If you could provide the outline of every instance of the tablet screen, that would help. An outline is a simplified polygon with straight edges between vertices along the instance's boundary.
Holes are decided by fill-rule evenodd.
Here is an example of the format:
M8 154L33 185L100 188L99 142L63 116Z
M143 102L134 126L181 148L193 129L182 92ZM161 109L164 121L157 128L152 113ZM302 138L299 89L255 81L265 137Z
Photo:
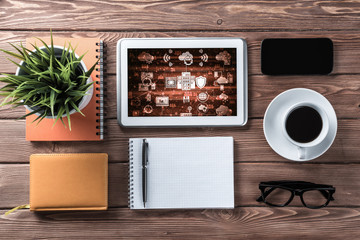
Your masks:
M128 117L134 117L138 116L145 117L166 117L217 116L237 116L236 75L236 48L179 48L165 49L157 48L155 49L128 49Z

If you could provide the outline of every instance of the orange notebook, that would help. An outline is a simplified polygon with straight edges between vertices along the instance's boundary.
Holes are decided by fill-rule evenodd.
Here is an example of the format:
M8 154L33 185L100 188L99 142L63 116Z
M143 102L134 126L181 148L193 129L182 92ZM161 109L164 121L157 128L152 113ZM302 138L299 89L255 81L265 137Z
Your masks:
M78 210L106 210L108 206L108 155L104 153L82 153L78 154L34 154L30 156L30 211L36 211Z
M31 141L92 141L103 140L103 58L103 42L98 38L58 38L54 37L54 45L64 46L67 47L69 42L71 42L72 47L77 49L75 51L78 56L80 56L85 53L83 60L88 70L100 57L98 68L91 73L91 77L94 82L93 90L93 95L90 102L82 111L84 113L85 117L78 113L71 114L71 132L69 129L67 122L67 117L63 118L66 128L65 127L60 120L53 126L55 119L43 119L39 124L31 122L38 116L34 115L26 117L26 140ZM30 43L35 44L39 47L43 45L38 39L34 38L26 39L26 47L31 50L33 49ZM50 38L42 38L46 43L50 44Z

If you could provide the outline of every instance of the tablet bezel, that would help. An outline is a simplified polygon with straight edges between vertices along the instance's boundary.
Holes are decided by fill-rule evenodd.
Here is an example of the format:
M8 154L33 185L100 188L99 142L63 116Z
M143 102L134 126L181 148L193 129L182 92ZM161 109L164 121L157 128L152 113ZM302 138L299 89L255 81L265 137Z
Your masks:
M248 89L247 85L247 48L246 41L240 38L125 38L119 40L117 44L117 117L120 125L126 127L174 127L209 126L213 127L218 126L242 126L246 124L248 116L248 98L247 93ZM140 117L138 116L134 117L128 116L128 49L145 49L158 48L162 49L181 48L236 48L236 58L237 69L236 73L237 101L237 116L193 116L185 117L181 116L162 117L164 116Z

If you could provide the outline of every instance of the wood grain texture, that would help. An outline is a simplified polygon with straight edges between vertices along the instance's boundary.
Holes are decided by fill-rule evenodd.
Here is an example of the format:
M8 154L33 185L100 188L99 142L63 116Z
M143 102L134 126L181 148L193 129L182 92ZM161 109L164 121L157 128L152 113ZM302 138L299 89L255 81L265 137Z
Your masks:
M260 51L261 41L266 38L302 38L327 37L332 39L334 43L334 65L333 74L360 74L360 62L357 60L360 53L360 36L358 31L354 32L348 32L342 31L338 32L328 31L312 32L314 31L298 32L233 32L145 32L62 32L54 32L54 36L63 37L72 37L76 38L85 37L98 37L104 40L107 49L106 56L106 67L107 73L116 74L116 44L119 39L124 38L142 38L189 37L238 37L243 38L247 41L248 47L249 69L249 75L257 74L261 74L260 61ZM8 43L12 43L17 44L24 43L26 38L31 37L49 37L49 32L36 32L18 31L14 32L8 31L0 31L0 49L12 50ZM0 52L0 72L15 73L16 67L5 58L7 57L4 53Z
M187 211L183 210L137 211L126 209L111 209L107 211L91 212L54 212L32 213L26 210L22 210L8 216L0 215L0 233L2 237L10 237L14 239L42 239L55 238L80 239L144 239L144 235L148 239L275 239L280 240L297 239L301 240L316 239L355 239L360 229L360 208L327 208L316 210L292 207L282 208L246 207L229 210L195 210ZM5 212L0 210L0 214Z
M287 163L235 163L234 167L235 195L235 205L240 207L247 206L254 206L265 207L265 204L256 202L256 199L261 195L257 185L262 181L283 180L304 180L321 184L329 184L337 188L334 196L335 200L330 203L330 207L339 206L356 207L360 207L360 203L358 200L360 197L360 188L358 188L360 164L312 164L306 163L302 164L289 162ZM1 197L0 208L11 208L20 205L29 203L29 168L28 164L22 164L18 165L10 164L5 165L0 165L0 174ZM109 207L126 207L128 198L128 163L111 163L109 166ZM295 198L290 206L303 206L299 198Z
M283 1L223 0L189 1L185 0L133 1L118 0L88 1L0 0L0 49L11 50L7 42L16 43L24 42L27 37L48 37L50 28L54 29L54 35L61 37L101 37L107 45L106 63L108 91L107 104L107 131L106 140L102 142L25 142L25 122L13 120L25 113L23 109L0 108L0 206L2 214L9 208L28 202L29 171L28 160L31 153L109 152L109 202L111 207L109 211L31 213L24 209L7 216L0 215L0 239L46 239L50 238L69 239L212 239L356 239L360 234L360 191L359 187L360 149L358 145L360 133L360 101L359 97L360 51L360 2L351 0L337 1ZM119 127L116 121L116 96L115 85L116 63L116 42L123 37L135 38L164 37L240 37L246 39L248 46L249 68L249 114L251 118L247 125L241 128L128 129ZM235 200L238 207L232 210L188 210L130 211L127 207L127 142L129 137L167 137L220 136L235 136ZM262 123L265 110L272 99L281 92L293 87L303 87L313 89L326 96L333 105L339 118L338 134L333 145L322 157L307 163L290 162L277 155L268 145L263 134ZM334 71L328 76L306 76L278 77L262 76L260 69L260 46L263 38L286 38L313 37L330 37L334 43ZM259 193L258 182L277 179L307 180L319 183L333 184L337 189L334 202L327 208L316 210L305 209L298 200L294 200L291 207L281 208L271 208L255 201ZM15 73L15 67L6 60L4 53L0 52L0 73Z
M290 162L273 151L268 144L263 133L262 119L254 119L249 121L246 127L228 128L139 128L121 128L115 119L106 121L107 129L107 133L104 141L86 142L28 142L25 140L24 121L6 120L0 120L0 132L4 135L0 140L0 144L2 153L0 157L0 163L27 163L29 160L29 155L33 153L64 153L103 152L109 153L109 162L128 162L128 139L132 137L192 137L230 136L234 136L235 146L235 162ZM346 119L338 121L338 132L334 142L330 149L323 155L310 163L355 163L360 161L360 149L358 146L358 138L360 134L360 121L357 119Z
M120 0L66 2L62 1L46 1L42 0L32 1L3 0L0 9L1 13L0 20L2 29L15 29L46 30L50 28L61 30L129 30L223 30L239 29L250 30L263 30L314 29L312 30L325 29L348 30L359 29L359 16L360 6L358 2L349 0L339 1L308 1L304 0L298 1L255 1L251 0L241 1L228 0L184 1L179 0L171 1L162 0L158 1L130 1Z

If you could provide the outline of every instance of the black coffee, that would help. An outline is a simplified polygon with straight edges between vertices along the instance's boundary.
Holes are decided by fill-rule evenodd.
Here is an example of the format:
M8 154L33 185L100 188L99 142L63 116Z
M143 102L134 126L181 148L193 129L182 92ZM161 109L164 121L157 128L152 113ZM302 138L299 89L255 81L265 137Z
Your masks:
M312 141L318 137L322 129L323 124L322 119L320 115L316 110L312 108L307 106L303 106L295 109L291 112L286 120L286 130L291 139L297 142L303 143L307 143Z

